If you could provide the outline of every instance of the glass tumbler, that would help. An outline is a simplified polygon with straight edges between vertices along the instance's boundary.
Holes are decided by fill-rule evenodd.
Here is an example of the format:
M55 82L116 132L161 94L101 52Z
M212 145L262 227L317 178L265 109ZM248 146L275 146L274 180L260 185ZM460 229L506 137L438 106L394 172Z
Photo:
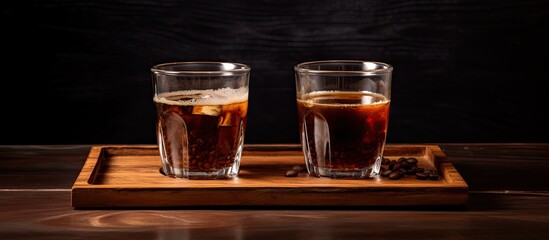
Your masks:
M335 178L372 178L378 176L380 169L387 133L391 94L391 78L393 69L391 65L380 62L352 60L328 60L301 63L295 66L296 92L301 143L308 173L313 176Z
M219 62L174 62L155 65L151 68L154 91L153 99L156 105L156 131L162 166L161 172L165 175L176 178L199 179L221 179L232 178L238 175L242 153L247 117L250 67L241 63Z

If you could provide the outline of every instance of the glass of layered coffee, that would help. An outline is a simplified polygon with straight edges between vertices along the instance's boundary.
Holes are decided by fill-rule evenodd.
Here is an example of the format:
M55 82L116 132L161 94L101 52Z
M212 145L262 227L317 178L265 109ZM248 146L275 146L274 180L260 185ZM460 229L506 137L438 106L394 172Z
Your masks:
M392 66L383 62L351 60L328 60L301 63L295 66L297 104L299 121L300 137L306 165L309 174L313 176L335 178L373 178L378 176L380 169L387 133L390 104Z
M151 68L154 91L154 101L157 109L156 120L156 126L157 140L161 157L163 174L175 178L202 179L221 179L232 178L238 175L247 119L248 99L248 90L250 67L239 63L217 62L174 62L155 65Z

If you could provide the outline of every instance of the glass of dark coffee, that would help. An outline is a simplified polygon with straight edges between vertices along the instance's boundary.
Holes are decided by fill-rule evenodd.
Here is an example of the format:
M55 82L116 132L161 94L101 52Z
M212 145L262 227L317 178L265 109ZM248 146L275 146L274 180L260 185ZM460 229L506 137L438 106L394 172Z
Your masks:
M387 134L390 104L392 65L380 62L352 60L328 60L301 63L295 66L297 104L299 121L300 137L306 165L309 174L313 176L335 178L353 178L360 179L377 177L379 173Z
M215 62L175 62L155 65L151 68L154 91L154 101L157 109L156 120L157 141L159 146L163 174L175 178L200 179L221 179L232 178L238 175L247 119L248 99L248 90L250 67L239 63Z

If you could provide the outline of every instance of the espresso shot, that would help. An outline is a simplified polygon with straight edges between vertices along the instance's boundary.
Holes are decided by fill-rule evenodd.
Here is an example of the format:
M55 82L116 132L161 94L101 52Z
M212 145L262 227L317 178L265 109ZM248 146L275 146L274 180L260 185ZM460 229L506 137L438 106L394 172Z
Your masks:
M319 177L365 179L378 177L386 141L389 120L390 104L390 91L392 67L386 63L352 60L331 60L325 61L308 62L299 64L295 67L296 75L296 87L298 118L300 138L307 170L310 175Z

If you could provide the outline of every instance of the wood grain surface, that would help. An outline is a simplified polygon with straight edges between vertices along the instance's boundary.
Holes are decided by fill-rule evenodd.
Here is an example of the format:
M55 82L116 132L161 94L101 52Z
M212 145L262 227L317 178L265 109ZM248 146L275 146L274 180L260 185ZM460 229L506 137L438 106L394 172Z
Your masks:
M465 208L437 207L229 207L130 208L108 209L74 209L71 204L71 188L91 149L91 145L0 145L0 239L6 239L246 239L363 239L367 237L373 239L401 238L414 239L549 239L549 203L548 198L549 186L544 176L549 170L549 144L524 144L518 143L496 144L481 143L477 144L438 144L469 185L469 200ZM249 145L245 147L253 152L270 152L279 146ZM279 154L291 155L292 150ZM300 149L295 144L289 148Z
M249 149L243 153L240 173L237 178L224 180L194 180L169 178L159 173L160 162L158 146L94 146L90 151L88 158L72 188L72 205L77 208L102 207L154 207L209 206L437 206L466 205L468 186L437 145L390 145L386 147L386 158L396 160L402 157L413 157L417 159L419 168L438 169L441 177L437 180L418 180L413 175L396 180L385 178L354 180L310 177L305 172L294 178L285 177L285 172L296 165L305 165L301 149L290 152L281 147L283 153L279 155L274 147L271 151L254 151Z

